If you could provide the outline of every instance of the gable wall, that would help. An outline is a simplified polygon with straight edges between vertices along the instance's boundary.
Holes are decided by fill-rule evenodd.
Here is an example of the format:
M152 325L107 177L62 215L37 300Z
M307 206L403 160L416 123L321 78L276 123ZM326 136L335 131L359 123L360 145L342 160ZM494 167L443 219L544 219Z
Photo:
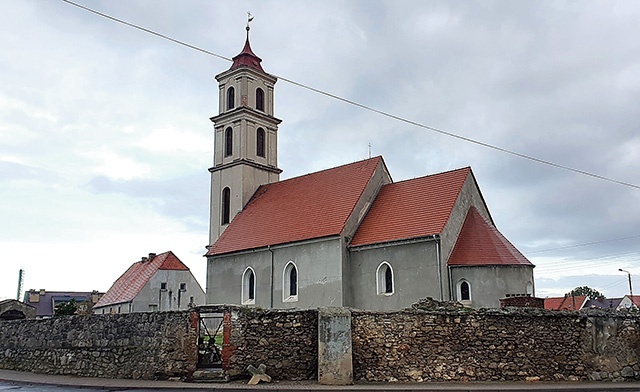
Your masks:
M505 298L507 294L529 294L534 295L533 288L534 283L533 276L533 266L506 266L482 266L452 267L450 268L453 285L454 299L458 301L457 287L461 279L467 280L471 287L471 302L464 302L466 306L477 308L485 307L500 308L500 298ZM531 285L531 292L528 293L527 284Z
M303 242L292 245L275 246L271 248L273 252L273 308L312 308L324 306L343 306L342 267L341 237L329 238ZM207 271L207 304L242 304L242 277L246 268L250 267L254 270L256 282L255 306L271 308L271 251L264 249L225 256L209 257ZM283 273L288 261L294 261L298 271L298 302L283 302Z

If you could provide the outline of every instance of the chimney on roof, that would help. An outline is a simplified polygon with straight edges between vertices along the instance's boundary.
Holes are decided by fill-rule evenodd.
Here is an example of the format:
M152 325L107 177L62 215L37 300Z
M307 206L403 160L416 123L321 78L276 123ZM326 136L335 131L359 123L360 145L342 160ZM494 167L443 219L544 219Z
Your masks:
M151 261L156 257L156 253L149 253L148 256L148 260Z
M141 263L144 263L148 261L148 258L144 256L141 258Z

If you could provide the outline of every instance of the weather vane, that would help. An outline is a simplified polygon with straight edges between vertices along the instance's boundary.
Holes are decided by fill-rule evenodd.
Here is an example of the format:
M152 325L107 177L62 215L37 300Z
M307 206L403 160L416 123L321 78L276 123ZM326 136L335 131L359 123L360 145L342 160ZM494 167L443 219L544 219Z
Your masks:
M247 27L246 25L247 32L250 28L249 23L250 25L250 23L254 18L249 11L248 13L247 11Z

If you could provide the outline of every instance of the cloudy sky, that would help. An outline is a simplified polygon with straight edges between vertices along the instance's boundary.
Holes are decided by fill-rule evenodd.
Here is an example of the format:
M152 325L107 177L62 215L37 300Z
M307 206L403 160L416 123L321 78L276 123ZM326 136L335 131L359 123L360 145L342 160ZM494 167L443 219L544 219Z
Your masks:
M367 158L369 142L372 155L383 155L395 181L471 165L497 226L535 265L537 296L561 295L576 286L589 285L612 297L628 293L627 275L617 270L621 267L640 279L640 42L640 4L636 1L527 2L499 1L194 1L77 1L81 4L228 58L243 48L247 10L253 14L251 44L266 71L412 121L532 157L628 183L623 185L544 165L366 111L281 80L276 84L276 117L284 120L279 128L279 165L287 178ZM104 291L140 256L172 250L190 267L204 287L208 226L209 168L212 164L212 125L208 118L217 114L217 83L213 76L229 68L231 63L92 14L62 1L3 0L0 21L0 298L15 298L19 268L26 270L25 289Z

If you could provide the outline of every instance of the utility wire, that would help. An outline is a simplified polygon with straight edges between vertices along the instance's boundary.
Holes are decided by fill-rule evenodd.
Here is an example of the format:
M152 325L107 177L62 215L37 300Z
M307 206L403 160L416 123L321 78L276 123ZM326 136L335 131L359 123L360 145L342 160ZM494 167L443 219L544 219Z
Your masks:
M441 129L429 126L365 105L295 81L273 74L279 79L294 85L334 99L389 118L461 140L538 163L580 174L602 180L637 189L640 189L640 185L634 184L578 169L514 151L453 133L445 131ZM228 61L233 61L230 58L223 56L156 32L151 30L108 15L68 0L61 0L64 2L108 19L142 31L201 52Z
M595 245L605 243L626 240L631 239L640 238L640 234L635 236L631 236L612 239L597 241L566 246L537 250L526 252L528 254L538 253L557 250L561 250L579 247Z

